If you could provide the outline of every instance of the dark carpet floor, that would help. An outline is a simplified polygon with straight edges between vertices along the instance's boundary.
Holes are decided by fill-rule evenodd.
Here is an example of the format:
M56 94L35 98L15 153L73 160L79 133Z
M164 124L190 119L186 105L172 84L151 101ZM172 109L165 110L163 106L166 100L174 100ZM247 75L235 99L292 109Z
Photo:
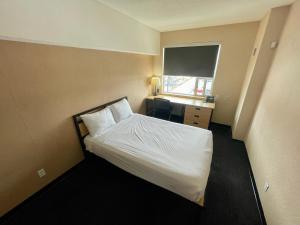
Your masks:
M174 194L125 172L97 157L91 157L78 165L62 179L38 194L4 217L1 224L10 225L70 225L74 224L95 225L198 225L260 225L259 215L249 175L249 166L244 144L231 139L231 132L229 127L214 124L210 127L214 135L214 150L211 171L206 191L206 207L202 208L197 205Z

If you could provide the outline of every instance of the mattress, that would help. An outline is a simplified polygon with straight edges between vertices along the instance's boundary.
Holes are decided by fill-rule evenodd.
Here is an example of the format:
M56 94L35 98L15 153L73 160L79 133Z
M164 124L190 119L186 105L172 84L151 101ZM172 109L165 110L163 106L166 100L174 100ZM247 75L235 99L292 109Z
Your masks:
M211 131L186 125L170 122L138 114L135 114L124 120L123 120L107 130L100 136L94 137L88 136L84 139L87 150L105 159L120 168L132 174L164 188L192 201L197 202L203 198L210 170L213 148L212 135Z

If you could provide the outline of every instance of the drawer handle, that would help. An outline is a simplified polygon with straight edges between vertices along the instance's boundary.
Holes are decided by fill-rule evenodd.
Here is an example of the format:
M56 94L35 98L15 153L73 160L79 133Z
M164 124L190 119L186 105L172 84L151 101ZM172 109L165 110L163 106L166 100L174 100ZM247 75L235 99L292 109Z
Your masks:
M194 115L194 117L199 118L199 115Z
M193 122L193 124L197 125L198 123L197 122Z
M200 107L196 107L195 110L200 110Z

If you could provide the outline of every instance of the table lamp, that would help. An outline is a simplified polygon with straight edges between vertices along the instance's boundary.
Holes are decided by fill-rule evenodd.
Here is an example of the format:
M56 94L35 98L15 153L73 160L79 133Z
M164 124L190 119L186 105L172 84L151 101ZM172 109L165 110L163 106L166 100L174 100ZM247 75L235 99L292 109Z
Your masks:
M154 76L151 78L151 83L153 95L155 96L159 93L160 83L160 77Z

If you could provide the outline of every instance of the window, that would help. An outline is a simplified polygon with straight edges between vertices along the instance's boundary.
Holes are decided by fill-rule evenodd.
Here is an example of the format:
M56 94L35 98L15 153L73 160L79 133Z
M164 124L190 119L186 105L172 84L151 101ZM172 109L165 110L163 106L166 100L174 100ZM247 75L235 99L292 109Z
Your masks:
M163 78L163 91L166 93L184 95L193 95L198 96L211 95L213 79L201 78L196 77L178 76L172 76L164 75Z
M167 93L183 95L199 96L212 95L212 88L219 50L219 45L204 45L202 46L174 47L168 48L164 48L164 57L163 62L164 66L163 77L163 92Z

